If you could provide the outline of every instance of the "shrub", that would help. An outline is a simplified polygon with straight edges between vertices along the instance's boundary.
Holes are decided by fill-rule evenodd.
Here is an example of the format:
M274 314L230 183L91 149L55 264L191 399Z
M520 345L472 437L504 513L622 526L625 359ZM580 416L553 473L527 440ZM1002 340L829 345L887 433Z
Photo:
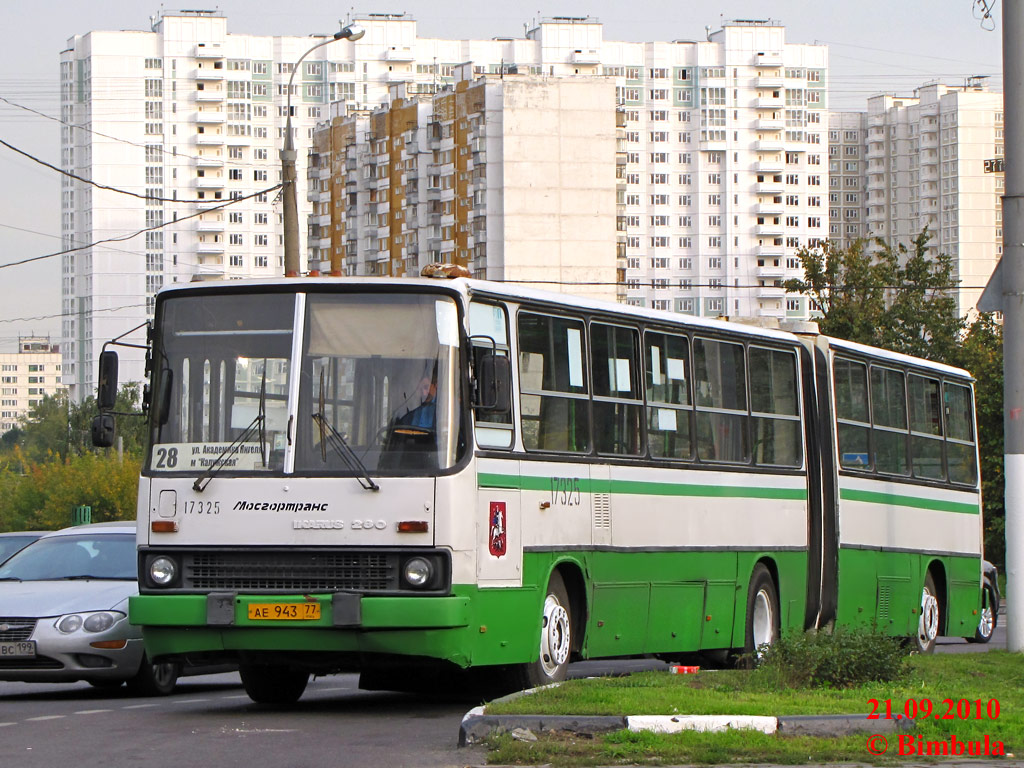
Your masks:
M901 679L906 675L909 652L902 639L883 634L875 629L840 627L835 629L786 634L764 652L757 662L757 674L766 677L771 684L793 688L803 687L846 688L870 682L886 682Z

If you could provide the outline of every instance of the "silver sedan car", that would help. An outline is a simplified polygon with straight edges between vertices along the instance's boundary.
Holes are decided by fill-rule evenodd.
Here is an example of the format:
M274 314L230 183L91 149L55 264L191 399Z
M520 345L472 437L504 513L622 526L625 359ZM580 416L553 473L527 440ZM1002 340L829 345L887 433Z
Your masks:
M163 695L173 691L179 671L175 664L151 664L145 654L140 630L128 623L128 597L137 593L137 566L134 524L101 523L71 528L45 534L0 565L0 680L13 681L67 682L83 680L99 687L115 687L126 683L131 691L140 695Z

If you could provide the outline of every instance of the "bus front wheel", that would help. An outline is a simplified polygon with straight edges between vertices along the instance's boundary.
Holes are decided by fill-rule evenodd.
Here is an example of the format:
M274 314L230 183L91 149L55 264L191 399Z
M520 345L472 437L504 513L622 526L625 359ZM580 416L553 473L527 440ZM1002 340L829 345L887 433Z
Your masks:
M761 562L754 567L748 591L746 618L745 653L760 657L764 646L770 646L777 640L780 625L779 616L779 601L774 581L768 568Z
M921 609L916 638L916 648L919 653L928 654L934 651L940 623L940 610L935 582L932 574L929 570L926 576L922 591L921 604Z
M532 688L566 680L573 639L572 632L573 625L570 600L562 578L558 572L553 572L550 578L542 608L539 641L539 655L535 662L517 665L510 670L511 675L506 678L507 687L517 689Z
M259 704L282 705L294 704L300 699L308 683L309 673L286 665L267 665L243 664L238 668L244 689L252 701Z

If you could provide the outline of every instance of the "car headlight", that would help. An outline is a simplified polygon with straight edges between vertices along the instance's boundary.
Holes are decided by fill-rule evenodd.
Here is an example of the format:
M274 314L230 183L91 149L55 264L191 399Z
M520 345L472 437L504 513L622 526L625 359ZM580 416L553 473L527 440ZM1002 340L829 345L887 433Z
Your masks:
M154 558L150 561L148 570L150 579L152 583L158 586L168 586L174 581L177 575L177 566L174 560L166 556L161 555Z
M56 623L56 627L61 633L70 634L82 629L87 632L96 633L105 631L114 625L119 620L125 618L125 614L112 611L103 611L78 614L70 614L60 617Z
M429 583L433 574L433 568L431 564L427 559L420 557L414 557L405 562L403 573L404 579L411 587L422 587Z

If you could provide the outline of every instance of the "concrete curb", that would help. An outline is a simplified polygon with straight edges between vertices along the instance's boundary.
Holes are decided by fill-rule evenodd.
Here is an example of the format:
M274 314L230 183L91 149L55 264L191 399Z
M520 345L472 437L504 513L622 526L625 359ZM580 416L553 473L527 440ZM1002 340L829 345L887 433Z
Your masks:
M463 747L479 743L491 735L501 733L520 733L526 740L533 740L537 733L555 731L569 732L580 735L591 735L627 729L636 732L676 733L688 730L707 732L716 732L731 729L752 729L767 733L779 733L787 735L809 735L821 737L836 737L855 733L890 734L909 729L913 721L905 718L869 720L866 715L767 716L711 715L586 716L496 715L486 715L483 707L477 707L466 713L461 722L458 745Z

